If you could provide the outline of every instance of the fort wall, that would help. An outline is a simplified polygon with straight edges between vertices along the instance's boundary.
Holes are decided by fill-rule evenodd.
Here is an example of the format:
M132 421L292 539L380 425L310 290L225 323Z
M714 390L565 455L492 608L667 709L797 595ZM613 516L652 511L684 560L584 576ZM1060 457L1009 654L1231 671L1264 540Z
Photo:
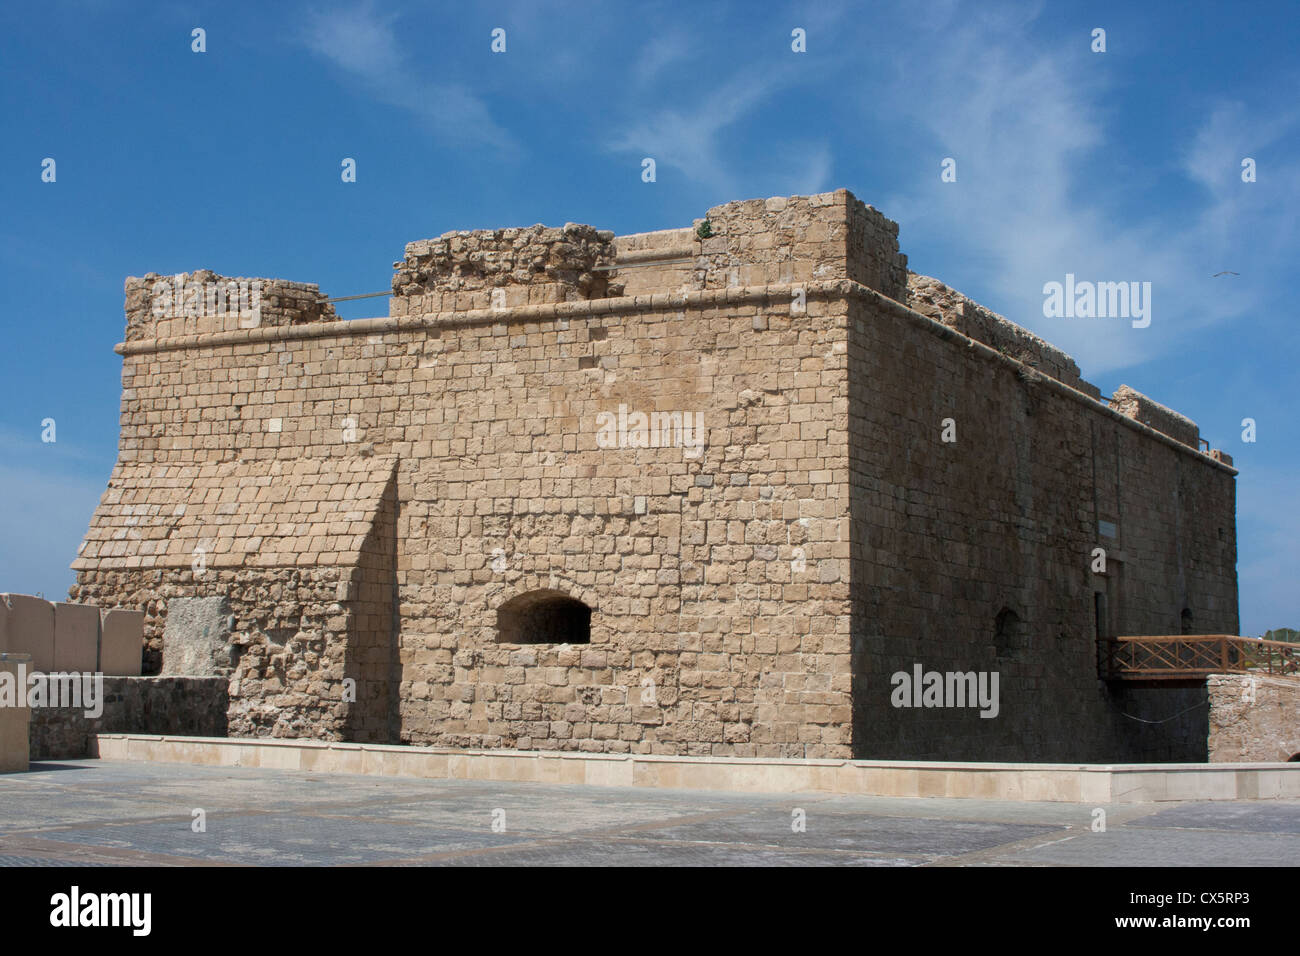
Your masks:
M1062 387L996 349L980 348L879 297L865 296L851 306L850 346L855 710L855 754L877 758L1079 760L1205 760L1205 690L1112 688L1097 679L1097 638L1102 635L1179 633L1186 610L1200 633L1237 633L1233 473L1170 439L1160 440L1079 392ZM919 664L927 671L999 673L1001 700L997 718L980 718L978 709L892 707L890 678ZM1098 547L1105 551L1105 572L1096 571ZM1168 721L1136 729L1140 720Z
M1207 678L1207 690L1210 700L1209 761L1214 762L1267 762L1300 760L1300 728L1295 717L1300 710L1300 685L1295 680L1260 675L1218 674Z
M149 297L158 279L128 280L120 459L76 563L75 599L144 609L147 673L159 667L170 600L226 593L232 603L230 733L482 747L777 757L945 756L954 759L1195 759L1194 723L1174 721L1135 734L1133 717L1164 719L1192 698L1111 691L1096 678L1096 607L1113 633L1169 631L1189 609L1196 630L1237 628L1232 471L1140 401L1103 404L1066 355L938 283L908 274L894 224L843 191L717 206L691 228L620 237L585 226L458 232L409 244L396 268L388 317L339 322L317 287L262 279L277 294L259 325L222 315L159 319ZM927 668L1000 669L1004 699L1000 718L891 708L889 675L918 661ZM535 596L558 595L590 609L590 642L503 643L503 615ZM1096 546L1111 557L1106 574L1089 571ZM957 443L940 441L943 418L956 420Z
M730 303L725 290L678 303L629 301L621 314L573 302L568 318L491 311L422 316L419 329L360 335L354 323L324 324L264 342L265 329L230 333L250 340L210 346L203 339L127 351L123 446L158 475L196 460L234 463L222 487L246 488L229 504L245 535L273 530L249 515L268 463L397 456L392 547L401 624L397 667L400 709L390 733L408 741L452 745L787 756L849 754L846 475L835 410L844 408L843 309L815 291L802 315L790 316L788 293L771 316L762 297ZM154 566L120 570L134 546L119 535L120 555L82 550L78 594L102 602L116 595L144 609L151 648L160 649L168 596L232 593L242 656L232 675L231 733L361 739L327 701L339 701L343 641L360 612L335 599L343 569L287 569L261 563L268 551L287 561L292 550L261 540L254 551L239 532L210 553L208 574L196 582L184 547L154 556ZM496 643L496 611L508 597L549 587L583 599L594 611L590 645L529 647ZM597 415L683 411L697 417L699 446L600 447ZM810 570L791 570L796 546ZM216 553L241 556L228 571ZM372 619L382 623L382 600L373 600ZM308 504L329 493L307 489Z

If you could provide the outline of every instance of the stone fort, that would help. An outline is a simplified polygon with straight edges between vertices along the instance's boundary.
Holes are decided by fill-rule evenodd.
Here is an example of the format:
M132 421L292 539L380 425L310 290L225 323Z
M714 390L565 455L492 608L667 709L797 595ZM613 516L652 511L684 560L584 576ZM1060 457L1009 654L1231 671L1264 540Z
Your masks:
M1235 473L1228 456L1204 447L1194 423L1126 386L1104 399L1066 354L934 279L908 272L894 223L841 189L832 193L726 203L689 227L624 236L582 225L461 231L410 243L395 268L388 316L342 321L316 285L260 279L259 314L209 307L231 280L206 272L127 279L120 446L116 465L74 564L73 601L144 612L143 673L220 677L230 735L518 749L717 756L1097 761L1206 760L1205 687L1123 685L1099 677L1099 641L1118 634L1237 633ZM1000 703L992 720L973 707L894 707L890 675L915 670L998 674ZM158 308L175 291L185 308Z

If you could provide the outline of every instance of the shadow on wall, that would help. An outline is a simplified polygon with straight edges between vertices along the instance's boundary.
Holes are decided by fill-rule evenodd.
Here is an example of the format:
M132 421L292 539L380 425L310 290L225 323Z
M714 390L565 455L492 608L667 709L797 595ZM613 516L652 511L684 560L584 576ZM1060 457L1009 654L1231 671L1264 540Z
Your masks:
M355 697L347 708L343 731L344 739L350 742L396 744L400 742L399 693L403 671L399 650L400 623L397 572L397 512L396 473L390 476L370 531L362 547L354 583L348 584L351 616L344 663L344 698Z

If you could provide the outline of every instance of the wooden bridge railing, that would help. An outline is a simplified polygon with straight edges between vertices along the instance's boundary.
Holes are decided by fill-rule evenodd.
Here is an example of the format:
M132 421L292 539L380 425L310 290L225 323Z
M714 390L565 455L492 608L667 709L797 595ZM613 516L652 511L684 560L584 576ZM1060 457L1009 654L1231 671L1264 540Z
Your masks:
M1136 680L1191 680L1217 673L1252 674L1300 678L1300 644L1259 640L1230 635L1157 635L1153 636L1126 636L1101 641L1100 668L1103 679Z

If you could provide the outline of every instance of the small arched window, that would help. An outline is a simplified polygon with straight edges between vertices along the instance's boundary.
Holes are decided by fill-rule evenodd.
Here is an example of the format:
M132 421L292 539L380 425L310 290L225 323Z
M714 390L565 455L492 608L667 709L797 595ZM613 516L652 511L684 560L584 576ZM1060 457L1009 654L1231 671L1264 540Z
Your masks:
M556 590L540 589L518 595L500 606L497 613L497 639L499 643L524 644L590 644L590 627L591 609L582 602Z
M1013 610L1004 606L997 614L995 620L995 647L998 658L1013 658L1023 647L1023 628L1019 617Z
M1181 611L1180 620L1181 635L1189 635L1193 634L1193 613L1189 608L1185 608Z

